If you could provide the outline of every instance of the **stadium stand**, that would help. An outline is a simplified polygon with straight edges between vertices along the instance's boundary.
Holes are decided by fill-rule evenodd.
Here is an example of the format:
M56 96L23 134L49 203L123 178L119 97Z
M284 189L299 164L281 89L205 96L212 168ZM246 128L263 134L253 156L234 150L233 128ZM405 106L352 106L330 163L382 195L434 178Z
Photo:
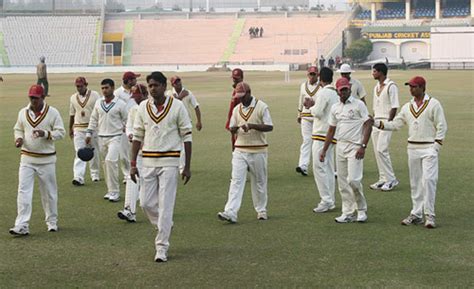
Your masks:
M414 18L434 18L435 16L435 4L433 0L433 2L425 1L417 1L415 2L414 3L414 12L413 14Z
M4 39L4 43L11 65L36 65L40 56L45 56L48 64L53 65L91 65L92 61L95 44L96 32L98 17L92 16L8 16L3 20Z
M363 11L359 12L355 18L358 19L364 20L365 19L370 19L371 17L371 11L369 10L361 10Z
M384 3L384 5L383 9L377 10L376 15L377 19L386 19L401 18L405 18L405 7L404 3L400 2L393 2L395 3L388 2L390 3Z
M446 1L446 5L443 10L442 15L444 17L466 17L470 15L470 5L469 0L449 0L451 1Z
M232 18L226 18L224 19L195 19L191 21L186 19L168 20L135 20L133 28L133 39L132 64L138 65L155 64L174 64L178 63L189 64L196 64L217 63L227 47L230 38L232 34L236 19Z
M285 62L300 63L311 62L320 54L326 55L329 51L318 46L324 39L327 34L335 29L345 15L333 15L319 18L315 17L293 18L249 18L247 19L234 53L230 58L230 62L251 62L255 63L276 62ZM262 38L250 38L248 33L250 27L264 27L264 34ZM340 35L340 31L334 34Z

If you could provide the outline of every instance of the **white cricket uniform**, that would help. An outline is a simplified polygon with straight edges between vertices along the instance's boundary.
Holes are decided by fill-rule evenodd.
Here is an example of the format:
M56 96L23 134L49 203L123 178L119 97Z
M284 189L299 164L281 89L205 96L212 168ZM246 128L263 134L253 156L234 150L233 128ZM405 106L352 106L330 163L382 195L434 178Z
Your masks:
M153 99L148 99L140 104L135 118L133 134L133 139L142 142L143 167L141 171L142 181L140 192L140 204L151 223L159 229L154 243L157 251L161 249L167 250L169 246L169 239L173 222L173 215L179 170L179 160L182 142L192 142L192 126L183 103L167 96L162 110L158 111Z
M236 134L237 138L235 144L235 149L232 155L232 177L228 195L228 199L224 209L224 212L236 220L241 204L246 181L247 172L250 172L250 178L253 204L257 213L266 213L266 209L268 197L267 190L267 148L266 133L252 129L247 132L240 128ZM268 107L263 101L253 98L250 104L247 108L241 103L234 108L230 123L230 127L242 126L247 123L258 124L273 125Z
M351 96L347 99L345 103L338 102L332 106L328 122L330 126L336 126L338 130L338 136L336 148L336 159L338 171L338 176L337 180L342 202L342 214L347 215L351 215L356 211L367 211L367 203L363 191L362 183L363 173L363 159L356 159L356 152L361 146L363 138L363 125L369 118L368 112L367 108L363 102Z
M130 178L130 158L131 144L126 134L123 134L120 141L120 166L124 180L128 181ZM131 98L132 92L128 90L122 86L121 86L114 91L114 95L120 99L126 104L127 112L136 104L136 101Z
M299 101L298 106L298 116L301 117L301 133L303 141L300 148L300 154L299 158L298 167L307 172L311 157L312 137L313 118L309 110L304 107L304 100L307 98L311 98L315 99L317 91L320 87L318 81L313 85L310 84L308 80L301 84L300 89Z
M185 106L186 109L188 113L189 118L192 124L193 115L195 112L195 110L199 105L196 98L193 93L189 90L183 87L182 90L186 90L189 94L181 100ZM180 169L184 168L185 162L185 155L184 144L181 151L180 162ZM174 87L171 90L167 92L169 96L173 96L174 98L178 98L178 94L176 91Z
M374 128L371 135L374 148L375 156L379 173L379 181L388 182L394 181L396 178L393 169L389 151L389 147L392 134L392 131L385 131ZM382 86L378 82L374 88L373 99L374 120L388 121L391 108L399 108L398 87L394 82L388 78L386 78Z
M101 158L104 160L103 164L107 186L108 193L120 193L119 180L119 159L120 143L125 125L127 120L127 113L126 104L121 100L115 97L108 103L105 102L105 98L103 97L97 100L91 115L87 132L87 136L91 136L95 132L97 133L99 140L99 146Z
M86 132L92 111L96 102L101 96L95 91L88 89L84 95L80 95L78 92L72 95L70 99L70 106L69 115L74 117L74 122L73 126L74 138L73 137L75 152L76 152L74 160L73 170L74 174L74 180L84 183L84 179L87 163L81 160L77 155L77 151L82 148L86 147L85 138L86 140ZM100 179L100 160L97 134L93 134L91 141L92 148L94 148L94 157L89 162L90 175L92 180L96 179Z
M349 82L351 85L351 96L352 96L357 99L361 100L365 98L367 95L366 91L364 87L360 81L356 79L352 78L351 78Z
M45 215L45 221L48 226L56 226L58 219L57 200L58 200L55 168L56 158L56 153L54 141L64 138L65 131L62 119L58 111L45 102L41 112L38 116L28 106L20 110L17 121L14 127L14 135L15 139L22 138L23 142L21 149L21 157L19 171L19 179L17 203L18 214L15 223L15 227L24 227L28 228L32 210L32 202L35 176L38 177L41 199ZM44 137L36 137L32 134L34 130L42 130L46 133Z
M411 214L420 218L425 214L435 216L435 205L436 189L438 178L438 168L439 150L445 137L447 130L447 124L441 104L438 100L425 94L422 105L419 108L413 99L408 103L403 106L400 112L392 121L388 122L380 121L374 124L384 130L398 130L407 124L408 126L408 158L411 190L412 206Z
M130 210L134 215L136 212L136 204L139 197L139 193L140 185L142 182L142 175L140 174L136 184L134 181L127 181L125 195L124 208ZM135 105L131 107L128 113L126 128L126 135L129 140L131 140L133 136L133 132L134 122L139 106L135 103ZM137 156L136 165L137 168L140 172L142 169L142 154L140 150Z
M325 161L321 162L318 157L324 145L329 126L328 122L330 111L333 105L338 102L339 98L335 88L330 84L323 87L317 91L315 105L309 109L314 118L313 123L312 140L313 138L312 152L313 156L313 171L314 177L321 199L321 203L325 204L330 207L334 205L335 201L335 168L333 151L334 153L334 148L332 144L329 147L327 151ZM333 140L334 145L337 140Z

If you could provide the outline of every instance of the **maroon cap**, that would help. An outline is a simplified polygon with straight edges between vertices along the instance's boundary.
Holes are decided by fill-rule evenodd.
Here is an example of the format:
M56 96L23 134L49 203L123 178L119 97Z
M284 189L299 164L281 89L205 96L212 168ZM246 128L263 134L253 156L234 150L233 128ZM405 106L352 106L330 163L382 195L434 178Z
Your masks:
M182 79L178 76L176 75L170 78L170 80L171 84L174 85L176 81L180 80Z
M135 79L141 76L141 74L135 74L134 72L128 71L129 72L125 72L122 79L125 80L130 80Z
M350 82L346 78L342 77L338 79L336 83L336 88L339 93L343 88L351 88L351 86Z
M35 97L39 98L43 96L44 94L44 90L43 86L39 85L35 84L37 85L32 85L29 90L28 96L31 97Z
M148 94L147 87L145 85L141 84L137 84L131 88L132 96L133 97L138 97L147 96Z
M424 87L426 86L426 81L423 77L419 76L415 76L407 82L406 81L405 85L415 86Z
M79 76L81 77L77 77L75 81L75 85L85 85L87 86L88 84L85 78L86 77Z
M244 77L243 72L240 68L236 68L232 70L232 78L242 78Z
M309 66L307 71L309 72L307 73L318 73L318 68L315 66Z

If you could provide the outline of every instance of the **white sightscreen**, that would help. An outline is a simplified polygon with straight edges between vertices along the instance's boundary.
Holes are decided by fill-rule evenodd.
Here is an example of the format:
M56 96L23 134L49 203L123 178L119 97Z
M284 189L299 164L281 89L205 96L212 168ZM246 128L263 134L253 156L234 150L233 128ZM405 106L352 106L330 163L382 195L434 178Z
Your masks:
M434 60L445 60L449 61L462 60L469 60L474 61L474 27L433 27L431 30L431 58Z

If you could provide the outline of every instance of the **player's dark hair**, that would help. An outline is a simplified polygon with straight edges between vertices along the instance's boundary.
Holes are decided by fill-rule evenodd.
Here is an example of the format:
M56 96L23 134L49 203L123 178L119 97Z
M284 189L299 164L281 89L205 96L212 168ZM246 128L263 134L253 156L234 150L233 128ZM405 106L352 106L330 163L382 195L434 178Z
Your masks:
M158 71L154 71L156 72L153 72L149 75L146 78L147 83L152 79L160 83L161 84L165 85L167 83L167 79L163 73Z
M113 80L108 78L107 79L103 79L101 82L101 85L110 85L111 87L115 87L115 84Z
M334 74L332 70L328 67L323 67L322 69L321 67L319 78L320 76L320 80L326 83L332 83L333 81L333 74Z
M379 72L380 72L386 76L388 72L388 68L386 64L384 63L377 63L373 65L373 69Z

